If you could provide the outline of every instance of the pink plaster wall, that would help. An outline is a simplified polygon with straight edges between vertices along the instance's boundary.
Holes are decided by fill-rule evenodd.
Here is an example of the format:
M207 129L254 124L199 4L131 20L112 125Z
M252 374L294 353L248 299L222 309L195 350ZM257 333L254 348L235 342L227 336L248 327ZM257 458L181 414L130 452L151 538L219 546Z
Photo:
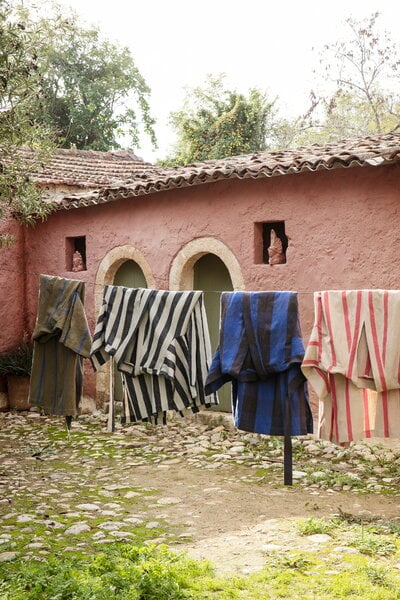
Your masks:
M313 318L313 291L322 289L363 288L400 288L400 242L399 211L400 167L394 166L343 169L244 181L232 180L119 201L94 207L58 212L26 234L29 251L27 258L28 271L87 280L86 307L92 330L95 322L93 285L100 262L111 249L127 244L132 245L142 253L150 264L158 287L167 289L171 262L183 246L195 238L212 236L225 243L241 263L247 290L298 290L304 338L308 337ZM255 264L255 222L284 220L289 241L286 264L274 266ZM65 271L65 237L86 235L88 271L78 274ZM32 328L36 313L38 276L32 275L27 278L28 322ZM93 377L89 372L87 382L89 389L93 386Z
M19 344L24 336L26 312L26 306L24 288L24 273L25 268L24 261L24 240L23 242L24 231L14 222L10 221L8 222L0 222L0 233L7 233L15 235L15 242L13 246L9 248L0 248L0 352L5 351Z

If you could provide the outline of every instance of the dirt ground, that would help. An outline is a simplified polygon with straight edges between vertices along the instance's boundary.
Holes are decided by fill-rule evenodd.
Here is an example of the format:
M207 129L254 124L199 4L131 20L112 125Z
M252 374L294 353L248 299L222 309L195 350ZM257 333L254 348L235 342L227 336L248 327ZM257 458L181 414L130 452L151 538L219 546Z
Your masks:
M170 468L163 471L158 468L146 469L146 483L160 490L161 496L171 500L166 513L171 522L187 525L192 542L178 545L178 549L186 549L192 558L212 560L219 573L234 572L247 573L261 568L264 563L266 553L273 551L304 549L315 550L319 546L297 532L298 519L332 517L342 511L357 517L388 520L400 517L399 499L373 494L359 495L343 492L333 492L305 490L297 485L274 488L263 482L256 486L243 483L240 477L247 474L247 469L242 467L229 468L209 473L182 465L180 469ZM174 499L182 502L171 504Z
M321 540L300 535L297 527L299 519L331 517L341 512L363 519L398 520L400 516L398 493L384 494L326 489L295 479L293 486L283 486L282 457L275 452L275 468L263 476L259 476L259 468L265 467L265 456L255 458L257 443L253 444L253 456L240 464L234 459L235 444L244 443L240 433L211 425L179 423L149 431L144 428L107 434L104 423L92 424L74 423L69 440L59 420L32 418L27 415L10 416L0 415L0 536L11 533L18 540L25 539L26 548L34 540L39 539L35 527L44 527L38 516L45 512L50 523L60 521L57 538L64 541L67 525L83 521L89 523L93 540L100 532L92 514L79 507L83 503L97 503L98 515L104 513L104 520L126 521L139 516L146 523L159 520L175 528L178 534L175 538L154 540L167 543L179 551L186 550L191 557L211 560L219 573L248 573L261 568L268 553L300 549L317 550ZM303 468L314 459L315 469L354 469L354 465L335 462L330 458L304 456L301 464L295 462L295 469ZM17 523L32 516L23 534ZM385 468L378 465L375 469L385 478ZM104 510L108 505L115 507L115 513ZM76 539L76 547L83 545Z

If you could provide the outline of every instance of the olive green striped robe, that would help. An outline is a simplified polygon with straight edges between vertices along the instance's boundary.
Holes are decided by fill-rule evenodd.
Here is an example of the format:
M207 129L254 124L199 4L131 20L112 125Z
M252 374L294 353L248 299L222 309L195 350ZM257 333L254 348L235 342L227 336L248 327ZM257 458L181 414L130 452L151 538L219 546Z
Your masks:
M90 357L91 339L84 309L84 282L51 276L40 275L39 299L37 319L32 338L34 342L33 360L30 387L30 403L41 407L45 414L54 415L76 416L79 411L79 404L82 392L82 357Z

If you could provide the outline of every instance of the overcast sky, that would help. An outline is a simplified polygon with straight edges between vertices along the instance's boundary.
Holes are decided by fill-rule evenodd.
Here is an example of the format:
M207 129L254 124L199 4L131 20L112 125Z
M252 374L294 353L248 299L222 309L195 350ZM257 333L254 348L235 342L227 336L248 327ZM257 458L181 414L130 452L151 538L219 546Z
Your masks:
M225 73L230 87L246 93L251 86L270 91L272 97L279 96L283 114L299 114L306 108L309 91L313 85L313 69L316 65L319 49L343 35L345 19L350 16L360 19L379 11L382 15L379 21L391 33L394 40L400 40L400 2L396 0L336 0L328 3L321 0L244 0L204 0L197 2L185 0L61 0L62 4L72 7L87 23L96 24L108 38L130 48L137 66L152 90L150 102L153 116L157 119L156 132L160 149L152 153L150 144L144 143L136 152L145 159L153 161L166 156L175 138L167 122L169 113L181 107L185 88L203 84L207 74Z

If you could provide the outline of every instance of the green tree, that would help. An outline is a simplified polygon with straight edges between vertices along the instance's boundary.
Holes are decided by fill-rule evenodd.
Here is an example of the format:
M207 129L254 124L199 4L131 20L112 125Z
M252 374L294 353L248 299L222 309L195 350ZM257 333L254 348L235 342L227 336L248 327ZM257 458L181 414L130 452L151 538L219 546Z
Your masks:
M24 224L31 224L38 218L44 218L52 208L44 200L40 192L30 179L31 170L37 168L50 154L53 148L51 131L40 123L34 116L34 110L39 98L38 73L38 59L30 28L22 21L16 18L9 3L4 0L0 0L0 175L0 221L13 218ZM0 247L12 244L12 236L2 232L0 236Z
M248 96L224 88L223 76L214 77L209 76L204 87L197 87L189 90L182 109L171 114L170 121L178 136L178 141L175 147L173 156L169 157L163 164L171 165L186 164L193 162L232 156L264 150L267 146L267 136L271 131L271 127L275 114L274 110L275 100L269 101L266 94L254 88L250 90Z
M65 13L57 3L51 8L45 4L45 17L21 9L20 14L25 16L35 28L35 37L38 56L37 61L40 74L40 95L35 115L40 124L55 129L58 147L101 150L105 151L121 147L120 139L134 147L138 146L140 133L144 132L149 135L154 146L156 142L153 126L155 121L150 115L148 100L150 90L139 71L129 50L102 38L98 28L91 26L87 28L81 25L75 12Z

